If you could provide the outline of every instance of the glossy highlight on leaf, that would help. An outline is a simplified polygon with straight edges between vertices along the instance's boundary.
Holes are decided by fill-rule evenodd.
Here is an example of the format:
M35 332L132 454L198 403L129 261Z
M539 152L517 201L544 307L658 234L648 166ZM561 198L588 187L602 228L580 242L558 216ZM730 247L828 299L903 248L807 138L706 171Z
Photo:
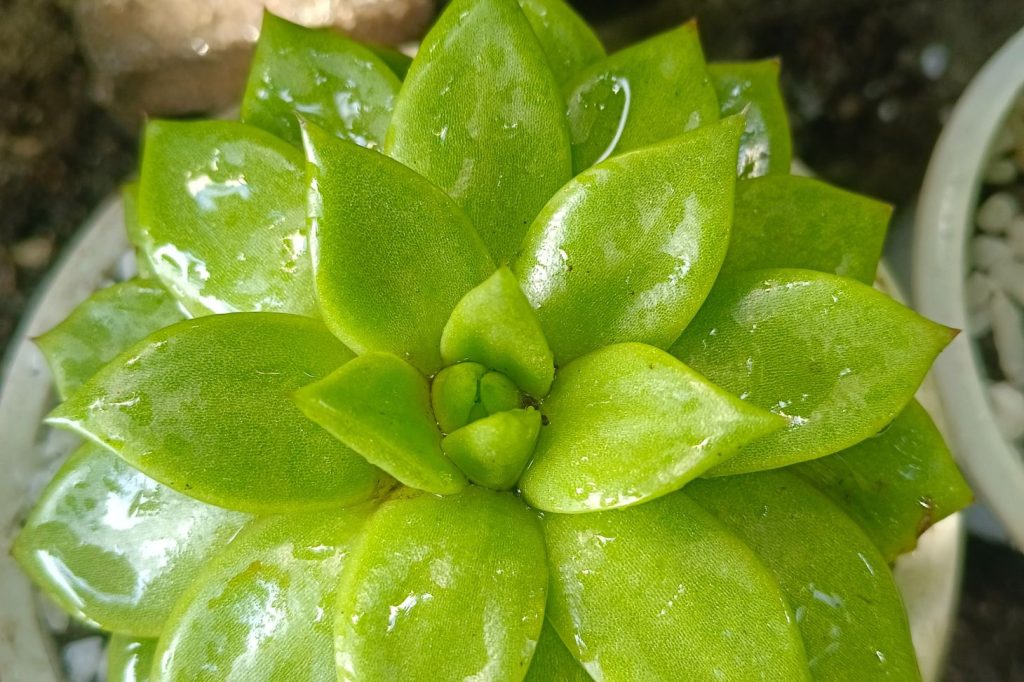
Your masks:
M682 493L674 493L649 503L627 509L576 515L545 514L542 520L548 551L551 581L547 618L592 678L612 681L675 680L683 670L689 680L750 679L751 671L770 672L769 680L809 680L804 650L794 617L775 578L754 553L719 522Z
M762 61L714 63L707 67L715 88L722 117L743 113L746 121L737 163L737 173L742 179L772 174L789 175L792 158L792 144L787 114L779 85L780 62L777 58Z
M438 185L467 213L497 263L508 262L530 223L547 199L572 176L572 161L562 95L531 25L515 0L454 0L424 39L397 98L385 152Z
M405 485L437 494L452 494L465 487L466 481L459 469L441 451L441 435L431 411L429 386L425 378L411 366L395 356L382 353L368 353L353 359L324 379L301 389L295 394L296 403L307 416L355 451Z
M472 482L498 491L513 488L533 452L541 426L541 414L533 408L500 411L473 422L447 435L442 442L442 448L451 460L455 462Z
M110 639L107 651L107 669L106 682L149 682L157 639L139 639L115 634Z
M888 562L916 547L918 536L934 524L972 503L972 493L958 469L949 449L928 413L914 399L896 418L879 433L839 453L796 465L790 469L820 490L859 524L878 547Z
M173 122L151 120L146 126L139 190L139 242L154 273L192 315L233 312L281 312L315 316L303 187L303 162L301 152L273 135L255 127L232 121Z
M405 682L433 682L439 678L458 680L469 679L518 682L524 676L541 630L548 581L543 537L534 514L512 495L470 486L457 495L396 497L384 503L368 523L360 543L347 562L339 590L335 645L339 681L398 680Z
M793 610L803 639L811 675L818 680L859 680L870 679L921 680L903 603L885 559L853 521L808 484L788 472L778 471L697 481L684 492L712 513L757 554L776 576Z
M558 84L564 87L585 67L605 57L605 52L599 38L565 0L517 0L538 40Z
M316 292L321 312L328 327L355 352L380 351L396 354L428 376L442 367L439 346L442 330L453 308L464 295L494 272L494 266L483 243L462 211L428 180L382 154L330 136L315 126L305 126L305 142L308 159L310 215Z
M46 419L51 424L74 431L114 451L147 474L178 491L207 502L245 511L272 513L341 506L368 499L389 483L382 473L307 419L292 402L291 392L325 376L352 357L352 353L336 340L317 319L272 313L241 313L197 318L162 329L117 357Z
M664 351L648 346L633 343L608 346L578 359L561 370L542 408L548 422L540 434L534 457L520 484L524 499L534 508L561 513L578 513L640 504L673 491L734 454L742 445L785 426L785 421L736 398L714 385Z
M667 349L694 315L714 283L729 243L737 145L743 124L742 119L734 117L665 142L610 159L578 175L552 198L532 225L513 268L526 295L536 313L559 365L588 352L612 343L636 341Z
M173 606L192 580L194 573L248 521L248 515L208 505L176 492L139 472L110 452L89 443L76 451L47 486L15 543L13 553L23 568L44 591L75 617L111 631L142 637L158 636Z
M574 172L578 173L611 156L656 143L718 120L718 103L704 59L695 21L630 46L585 69L568 87L568 116Z
M720 386L752 404L789 419L789 427L755 441L710 473L717 476L774 468L838 452L878 432L909 402L935 357L955 335L950 329L929 321L868 286L849 279L808 270L782 269L745 272L719 282L697 316L670 350L676 357Z
M282 680L301 680L305 682L334 682L336 678L332 641L338 578L348 560L348 556L374 506L370 503L346 510L315 514L260 518L251 524L197 575L187 595L180 602L158 644L152 682L276 682Z
M161 285L152 281L133 279L98 291L80 305L61 323L35 340L46 357L60 395L64 399L73 393L104 365L124 350L157 330L182 320L184 316L176 302Z
M402 83L390 67L372 50L329 29L308 29L265 12L260 37L255 50L241 112L241 121L264 129L295 145L301 145L300 116L329 132L366 147L382 148L394 100Z
M891 213L892 207L879 201L843 190L811 178L783 175L772 176L737 182L732 237L722 270L723 276L742 271L779 267L817 270L855 279L867 284L873 283Z
M554 358L538 321L516 278L507 267L502 266L496 273L467 294L456 306L443 331L441 339L441 354L446 365L461 361L472 361L501 372L510 378L524 391L538 399L547 394L554 376Z

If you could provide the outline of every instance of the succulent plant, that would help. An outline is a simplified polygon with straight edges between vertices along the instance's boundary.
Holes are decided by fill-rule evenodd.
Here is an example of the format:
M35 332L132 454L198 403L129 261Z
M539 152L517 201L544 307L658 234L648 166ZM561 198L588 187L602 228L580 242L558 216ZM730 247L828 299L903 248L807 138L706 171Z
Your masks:
M871 288L890 208L790 172L791 143L774 61L706 65L693 22L607 56L593 32L560 0L454 0L427 35L415 59L266 16L239 121L149 122L138 181L125 190L126 228L139 254L139 278L103 289L41 339L63 401L47 420L86 439L49 485L18 538L15 554L41 588L79 619L111 632L110 677L114 680L443 680L918 679L904 608L888 565L930 524L964 506L971 497L934 425L912 397L932 361L954 335Z

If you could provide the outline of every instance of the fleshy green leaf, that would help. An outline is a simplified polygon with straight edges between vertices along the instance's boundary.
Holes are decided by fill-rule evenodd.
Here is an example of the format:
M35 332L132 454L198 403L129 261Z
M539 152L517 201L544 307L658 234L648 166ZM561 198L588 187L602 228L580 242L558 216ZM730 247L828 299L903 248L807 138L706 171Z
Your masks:
M469 423L474 410L479 404L479 382L488 370L478 363L460 363L444 369L434 377L431 388L431 404L438 424L444 433L450 433Z
M448 364L466 360L476 362L505 374L525 392L539 399L548 393L554 374L554 359L535 314L511 271L503 265L496 273L467 294L456 306L443 331L441 338L441 353L443 361Z
M75 452L45 489L14 545L14 554L31 579L73 616L108 630L144 637L158 636L171 609L191 581L196 570L240 529L249 516L211 506L180 494L140 473L110 452L89 443Z
M196 498L226 507L267 514L351 504L376 495L387 482L382 473L307 419L292 402L291 392L323 377L352 357L352 353L334 338L319 321L301 316L266 313L242 313L204 317L179 323L151 335L109 363L46 420L52 424L75 431L121 455L128 462L164 484Z
M764 672L768 680L809 680L802 640L776 579L749 548L685 495L676 493L630 509L575 515L545 514L542 520L547 543L551 580L547 618L593 679L610 681L677 680L683 670L687 680L746 680L753 671Z
M470 222L458 207L428 180L383 155L337 139L312 126L306 126L306 150L309 160L311 221L313 228L315 284L322 315L329 328L358 354L373 350L394 353L428 376L441 368L439 345L443 327L459 299L495 271L493 263Z
M868 284L873 284L892 208L888 205L870 198L845 191L814 179L795 176L775 175L737 183L732 237L722 270L722 276L740 271L781 267L817 270L855 279Z
M753 404L790 419L788 427L745 446L741 452L710 472L715 476L774 468L838 452L878 432L898 414L912 397L935 357L955 335L951 330L926 319L870 287L852 280L807 270L776 269L742 273L718 283L701 310L672 348L673 355L717 384Z
M705 63L695 21L631 46L585 68L568 87L568 118L575 173L579 172L611 156L655 143L718 120L718 102ZM730 170L735 171L735 153L730 161Z
M687 488L686 494L714 515L758 554L776 577L796 615L812 676L820 680L921 680L902 601L886 561L857 525L811 486L790 473L777 471L700 481Z
M923 407L915 401L911 402L881 433L834 455L794 466L791 470L815 486L859 524L878 547L888 562L915 548L918 536L934 524L971 503L972 494L940 433Z
M268 132L238 122L224 121L179 122L153 121L146 125L139 194L139 241L154 273L192 314L263 311L315 315L305 211L301 152Z
M535 517L515 496L471 486L458 495L443 497L426 495L388 500L368 523L359 547L354 551L341 578L335 639L339 681L350 682L369 680L435 681L440 677L453 680L515 681L522 679L541 631L548 580L543 537Z
M592 679L564 645L553 627L545 620L537 647L523 682L592 682Z
M156 282L135 279L99 290L79 306L62 322L35 340L46 357L61 397L67 398L104 365L124 350L155 331L179 321L184 317L175 300Z
M153 663L157 639L138 639L116 634L111 637L108 645L107 682L149 682L151 678L150 674Z
M551 70L560 86L564 87L584 68L605 57L605 51L599 39L583 19L564 0L518 0L519 4L537 37Z
M455 462L471 481L480 485L497 490L509 489L515 484L531 456L541 427L541 415L533 408L498 412L462 427L446 436L442 442L442 447L451 460Z
M780 62L777 58L760 61L709 64L708 69L718 98L721 117L745 113L746 124L740 145L737 172L740 177L755 177L771 174L789 174L792 157L792 143L785 105L779 85Z
M336 676L332 642L338 580L350 551L373 508L372 503L337 512L264 518L251 524L202 571L176 608L158 645L153 682L274 682L285 680L308 682L334 682Z
M302 144L298 116L316 124L328 132L366 147L382 148L395 98L401 85L399 78L372 50L329 29L308 29L265 12L260 36L253 59L241 111L241 120L264 129L293 144Z
M355 358L324 379L301 389L294 396L297 404L304 413L348 446L407 486L438 494L452 494L466 487L465 477L441 450L441 435L431 410L429 384L415 368L393 355L382 353L370 353Z
M543 209L524 240L521 254L513 267L560 365L591 350L616 342L637 341L664 348L670 345L697 311L714 282L728 246L735 179L734 167L742 120L735 117L651 147L609 159L573 179Z
M145 242L145 236L142 231L138 212L139 192L139 181L133 181L121 185L120 194L124 216L125 230L131 243L135 246L135 257L137 269L137 277L141 279L156 279L142 247Z
M539 208L572 176L572 163L562 95L532 28L515 0L453 0L424 39L396 102L386 146L387 153L434 182L465 210L498 263L508 262Z
M379 60L386 64L389 68L399 80L404 80L410 67L412 62L412 58L396 49L387 46L374 44L363 44L363 46L375 54Z
M533 460L519 484L525 500L532 506L549 512L576 513L633 505L670 493L735 453L744 444L783 427L786 422L721 390L664 351L648 346L636 343L611 345L587 355L562 368L542 409L548 421L539 438Z

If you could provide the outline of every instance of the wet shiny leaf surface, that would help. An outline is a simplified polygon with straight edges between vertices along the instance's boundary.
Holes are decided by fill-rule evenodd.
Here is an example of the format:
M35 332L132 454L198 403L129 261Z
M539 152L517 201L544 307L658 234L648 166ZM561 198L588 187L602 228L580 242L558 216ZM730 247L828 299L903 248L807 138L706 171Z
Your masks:
M149 682L157 639L138 639L116 634L111 637L108 646L108 657L106 682Z
M571 177L572 162L561 92L528 20L514 0L454 0L425 37L397 100L386 146L387 153L437 184L467 213L498 264L509 261L528 226L549 197Z
M737 164L737 174L745 179L770 174L789 174L792 157L792 144L787 114L779 85L780 62L777 58L760 61L717 63L709 64L708 69L718 98L720 113L723 117L743 113L746 121Z
M699 481L686 489L685 493L714 515L756 552L777 578L794 612L805 646L809 667L815 680L861 680L865 679L920 680L904 607L887 562L857 525L811 486L790 473L777 471Z
M293 403L290 393L325 376L353 356L316 319L264 312L199 317L161 330L119 356L48 417L49 423L75 431L114 451L152 477L177 490L211 503L252 512L270 513L344 505L367 499L385 485L383 474L305 417Z
M139 190L139 246L143 249L154 273L194 316L212 313L265 311L315 315L303 187L304 167L301 152L273 135L258 128L231 121L172 122L151 120L146 126Z
M564 0L519 0L519 4L537 37L551 70L560 86L564 87L585 67L605 57L605 51L599 39L582 18Z
M79 306L61 323L35 340L46 357L61 397L66 398L75 391L104 365L126 349L155 331L179 321L185 318L176 302L160 284L152 281L134 279L99 290Z
M445 326L441 339L441 352L444 362L449 365L461 361L473 361L500 372L507 376L525 392L537 398L546 395L554 375L554 359L539 323L515 276L504 265L493 275L466 295L457 305Z
M695 21L628 47L585 69L568 86L568 116L574 168L576 174L609 157L670 138L718 120L719 107L711 79L706 67ZM730 165L735 168L735 156Z
M354 551L342 576L336 625L336 657L340 681L393 680L433 682L438 679L513 681L522 680L541 631L547 585L544 540L534 514L512 495L472 486L458 495L443 497L424 495L408 498L397 497L385 502L367 525L360 547Z
M664 348L670 346L699 307L714 282L729 243L737 145L743 122L735 117L660 144L610 159L574 178L544 207L524 240L521 254L512 266L539 319L559 365L609 343L637 341Z
M712 471L716 476L778 467L838 452L878 432L907 405L934 359L955 334L949 329L925 319L876 290L856 281L807 270L781 269L743 273L719 282L701 310L671 350L674 355L712 381L753 404L790 419L788 427L745 446L741 452Z
M194 573L242 527L249 515L208 505L178 493L148 477L97 445L87 444L72 455L45 490L14 544L14 555L36 584L72 615L108 630L143 637L155 637L159 634L172 607L194 577Z
M466 478L441 450L441 434L431 410L429 384L416 369L395 356L382 353L370 353L355 358L324 379L301 389L295 395L296 403L304 413L349 447L405 485L438 494L451 494L465 488Z
M900 555L915 548L918 536L934 524L972 503L972 493L958 469L950 451L931 418L919 403L912 401L895 419L878 434L834 455L799 464L789 469L816 487L859 524L878 547L888 562Z
M775 577L747 546L683 493L676 493L634 508L578 515L545 514L543 521L551 573L551 591L547 618L593 678L610 682L678 679L681 670L694 680L749 679L752 671L764 671L770 680L809 680L800 634Z
M153 682L275 682L287 679L308 682L333 682L336 678L332 641L338 577L373 507L371 503L339 512L264 518L252 523L200 573L171 617L168 627L158 643Z
M372 50L329 29L307 29L265 12L240 113L242 121L264 129L296 145L301 145L299 117L316 124L331 133L366 147L382 148L395 97L401 85L399 78Z
M439 345L443 328L456 304L463 296L495 271L484 244L462 211L428 180L381 154L335 138L312 126L306 128L306 151L310 161L310 209L313 228L315 284L321 311L327 326L358 354L372 350L394 353L428 376L442 367Z
M722 266L723 276L736 272L778 267L811 269L852 278L868 284L873 283L893 207L876 200L849 192L810 178L778 175L737 182L735 213L729 250Z
M785 426L785 421L722 390L662 350L639 344L618 344L590 353L562 368L542 409L549 423L542 429L533 460L519 483L525 500L537 509L566 513L577 513L638 504L673 491L728 458L746 443Z

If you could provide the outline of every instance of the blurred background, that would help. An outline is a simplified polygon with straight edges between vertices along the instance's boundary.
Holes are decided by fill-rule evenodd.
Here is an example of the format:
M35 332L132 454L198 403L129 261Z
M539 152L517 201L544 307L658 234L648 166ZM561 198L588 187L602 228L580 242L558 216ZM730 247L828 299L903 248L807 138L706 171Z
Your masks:
M260 4L243 0L0 0L0 348L5 347L31 297L70 237L98 203L128 178L135 166L141 111L160 116L217 111L239 99L250 48L258 30ZM909 219L934 142L960 92L989 56L1024 23L1024 1L1006 0L578 0L577 9L597 27L609 50L697 16L709 60L779 56L797 153L816 173L841 186L883 198L896 206L891 249L909 239ZM1024 680L1024 556L1000 545L972 537L968 546L965 584L947 681ZM432 0L308 2L266 1L271 10L305 23L332 24L361 38L392 44L414 41L428 26L437 8Z

